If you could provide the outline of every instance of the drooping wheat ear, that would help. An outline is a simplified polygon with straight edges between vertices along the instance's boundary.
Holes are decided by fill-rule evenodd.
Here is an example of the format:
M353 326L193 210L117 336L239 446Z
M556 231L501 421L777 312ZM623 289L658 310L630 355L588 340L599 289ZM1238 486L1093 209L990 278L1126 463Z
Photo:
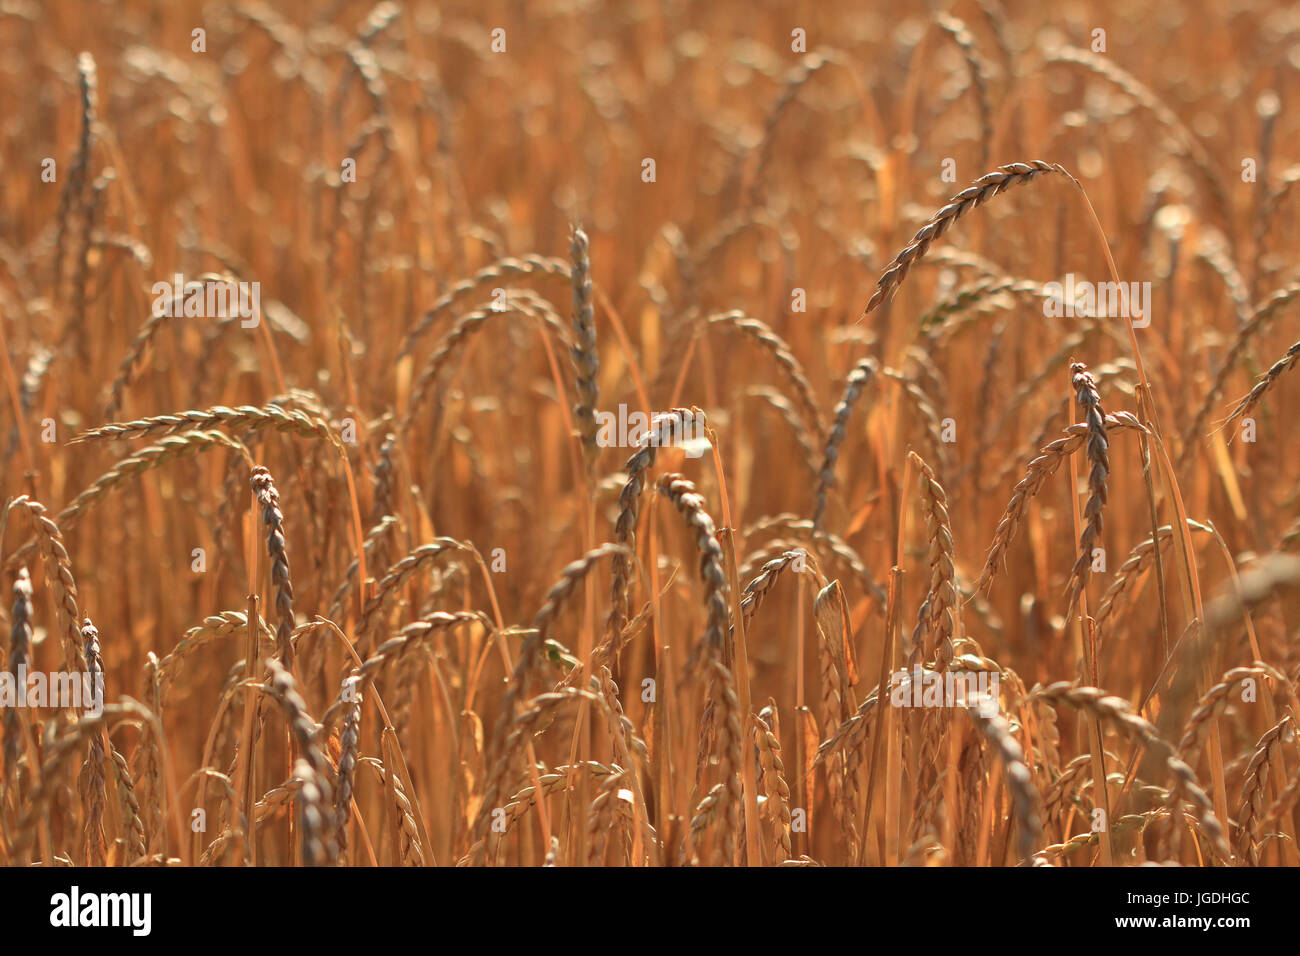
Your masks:
M76 154L68 175L67 188L61 193L57 221L58 225L55 242L54 273L56 297L60 296L64 252L70 214L74 202L84 204L88 171L91 161L91 152L93 147L97 93L97 70L95 60L89 52L84 51L79 54L77 61L78 83L81 113L81 130Z
M178 643L152 669L152 678L158 702L165 701L185 663L195 652L217 641L232 637L246 637L248 627L247 614L242 611L223 611L205 618L202 623L187 630ZM273 636L266 622L259 617L257 624L259 636L268 646L273 642Z
M33 591L27 567L20 567L12 589L14 600L11 616L11 628L8 667L16 682L19 671L28 665L33 634ZM18 707L6 707L4 713L4 777L7 789L14 785L17 763L22 747L22 731Z
M818 473L819 453L810 439L801 413L785 395L773 387L764 385L756 385L745 389L745 395L764 402L774 410L787 425L791 436L798 445L803 459L814 479Z
M458 299L466 295L485 282L518 276L543 275L569 279L571 273L570 264L563 259L533 255L528 255L518 258L506 257L483 268L473 275L454 284L423 314L420 320L405 338L398 353L398 359L409 355L417 340L432 328L440 315L450 308Z
M385 565L388 561L387 542L383 540L389 531L400 525L399 519L391 514L386 515L365 534L362 550L366 557L368 567ZM359 572L359 561L354 558L344 575L344 579L333 595L326 618L339 623L349 594L356 591L356 578Z
M954 657L953 641L957 634L957 617L958 611L954 547L945 491L926 462L913 451L907 455L918 470L918 489L926 522L930 575L924 604L928 609L920 649L922 656L916 663L935 661L935 669L943 671Z
M255 466L251 476L252 490L261 509L263 523L267 530L267 547L271 565L272 581L275 591L277 656L286 669L292 671L295 655L291 637L294 625L293 610L293 587L291 582L283 515L279 506L279 495L269 470L263 466Z
M1061 437L1043 447L1038 456L1027 464L1025 476L1017 485L995 533L981 577L975 588L977 592L987 590L996 574L1002 557L1014 537L1025 514L1029 502L1056 471L1064 459L1081 447L1090 435L1089 425L1085 422L1068 426ZM1145 427L1130 412L1107 414L1104 418L1107 434L1122 430L1145 431Z
M802 540L794 542L769 542L767 546L770 550L793 549L807 542L814 543L825 549L826 553L850 571L852 576L860 582L864 590L876 600L878 609L886 605L886 595L857 552L836 534L815 528L811 519L800 518L792 513L785 512L757 520L743 531L742 537L747 538L761 531L783 529ZM751 562L742 568L742 576L746 576L754 570Z
M600 367L593 307L588 237L581 227L575 227L571 238L570 253L573 294L573 321L575 340L571 355L575 370L578 401L573 410L589 475L593 473L598 455L596 413L599 399L598 376Z
M89 508L105 495L124 484L127 480L192 452L204 451L214 447L225 447L238 454L251 466L251 457L242 443L219 432L202 430L164 438L159 442L119 461L61 510L54 521L65 531L74 526ZM21 547L8 561L6 565L11 566L27 557L35 546L35 541Z
M1099 646L1105 625L1115 610L1116 604L1137 578L1153 561L1156 550L1155 536L1145 539L1135 547L1120 567L1115 570L1112 581L1100 600L1094 619L1095 636ZM1165 525L1158 528L1159 548L1162 554L1172 540L1172 525ZM1187 519L1188 530L1211 533L1208 527L1192 519Z
M597 793L590 806L587 819L588 839L587 866L604 866L607 846L611 832L618 829L621 818L618 813L621 804L626 804L620 795L620 788L630 771L624 770L606 777L600 784Z
M377 585L362 611L356 628L355 639L359 652L368 656L371 642L371 634L381 619L381 613L389 596L395 592L423 567L435 559L449 552L472 553L472 547L466 543L447 537L437 537L428 543L417 547L389 568Z
M1252 865L1259 866L1259 825L1265 813L1266 801L1268 797L1268 782L1274 758L1280 745L1293 733L1294 718L1289 713L1262 736L1257 743L1246 770L1238 808L1236 838L1238 848L1249 860Z
M1196 259L1205 263L1220 277L1233 304L1238 324L1244 326L1250 319L1252 311L1251 291L1231 257L1231 253L1225 237L1216 231L1206 231L1196 251Z
M1182 470L1201 443L1207 419L1215 405L1220 399L1233 369L1246 352L1251 340L1265 328L1282 308L1300 295L1300 283L1293 283L1276 290L1256 308L1249 322L1241 328L1224 358L1220 367L1189 427L1182 437L1182 447L1177 464L1178 469Z
M811 428L817 444L825 441L825 430L812 386L801 364L786 341L765 323L737 309L726 312L710 314L705 320L708 325L724 325L735 329L758 345L772 357L786 375L800 404L807 427Z
M332 769L320 743L317 726L310 716L290 672L277 659L273 658L267 662L270 678L264 688L283 710L293 739L300 757L293 774L304 781L302 799L303 865L313 866L336 862L338 851L333 825L333 798Z
M36 832L43 817L48 814L51 799L62 785L59 780L60 775L93 734L101 731L105 718L103 714L96 716L83 716L65 730L61 736L54 738L53 726L42 755L37 784L20 805L22 810L12 833L11 859L22 860L36 839Z
M757 573L744 587L742 591L741 609L743 622L747 628L763 601L773 589L783 574L791 567L808 560L808 553L802 549L788 549L766 562Z
M1290 346L1281 358L1269 368L1246 396L1237 404L1222 426L1226 428L1249 412L1277 382L1281 375L1295 366L1300 359L1300 340Z
M1029 697L1065 703L1092 716L1112 723L1132 741L1160 756L1174 779L1170 792L1170 804L1175 807L1184 800L1191 804L1194 817L1221 857L1228 859L1230 855L1222 826L1213 811L1209 797L1199 785L1193 772L1169 743L1159 736L1154 726L1132 711L1127 701L1119 697L1109 696L1099 688L1074 685L1066 682L1059 682L1043 687L1034 687Z
M869 738L872 718L875 716L879 699L877 691L874 691L860 704L854 714L837 727L828 738L820 743L813 763L814 767L823 763L834 755L841 753L856 753L860 754Z
M771 153L771 145L778 123L800 91L814 75L831 62L831 58L818 52L811 52L802 57L787 73L781 91L773 105L766 114L758 150L758 157L747 197L736 197L752 206L759 205L759 191L763 183L765 169ZM739 163L734 169L723 195L729 195L744 167ZM746 154L740 153L742 160Z
M125 757L109 742L109 753L117 786L118 801L123 833L123 840L125 844L123 862L128 865L144 857L147 853L147 844L140 806L133 777Z
M1178 750L1182 758L1190 764L1195 764L1201 742L1215 718L1232 703L1231 693L1242 681L1269 678L1284 688L1290 688L1290 682L1276 669L1260 661L1250 665L1230 669L1202 695L1187 722L1178 745Z
M509 292L507 308L503 309L495 302L485 304L460 316L450 330L442 337L416 377L412 387L407 411L398 426L399 433L408 434L416 415L426 400L441 371L451 359L489 319L512 312L542 321L564 347L571 348L570 336L566 326L548 301L527 290L513 289Z
M515 722L517 706L526 695L528 679L536 668L553 622L578 587L606 556L615 561L628 556L627 549L619 545L608 543L591 550L578 559L565 566L534 618L531 629L523 642L502 698L499 717L493 735L491 754L498 759L505 745L506 736Z
M990 716L981 709L985 702L978 701L967 704L967 712L984 738L993 746L1002 761L1005 782L1013 800L1017 830L1017 855L1020 866L1029 866L1034 851L1038 846L1042 834L1041 813L1041 797L1033 783L1021 746L1016 740L1007 719L997 712Z
M910 374L884 365L879 370L881 377L895 382L899 387L903 397L916 413L924 427L930 453L940 474L948 474L951 469L949 445L943 438L943 426L934 398L923 389L919 380L922 375L915 373Z
M106 790L104 769L106 764L103 733L93 733L90 739L86 764L83 799L83 846L87 866L104 866L106 848L103 823ZM90 704L94 702L103 703L104 685L104 672L98 631L90 618L85 618L80 627L85 650L86 690L91 696Z
M108 424L85 432L71 439L71 444L95 440L110 440L160 436L201 429L223 428L251 433L267 430L283 431L323 439L337 448L342 448L341 440L326 422L312 417L301 411L285 409L275 404L263 406L214 407L204 410L189 410L175 414L150 417L123 423Z
M899 252L892 264L878 280L876 289L863 312L864 317L872 312L888 297L892 297L912 266L926 254L933 242L964 214L1011 187L1026 183L1045 173L1058 173L1068 176L1064 169L1058 165L1036 160L1028 163L1015 163L1002 166L974 181L970 186L953 196L915 235L912 242Z
M359 763L369 767L379 775L383 782L385 791L395 815L400 865L408 867L422 867L427 864L414 814L414 807L405 789L399 774L392 772L374 757L361 758Z
M976 51L974 38L964 22L952 15L944 13L936 17L937 25L950 35L959 48L967 64L972 86L975 92L980 121L980 148L979 161L976 168L986 168L992 144L993 134L992 108L989 100L984 63Z
M23 508L31 520L47 581L53 592L66 669L76 672L84 660L77 598L78 592L71 568L71 562L59 525L48 516L46 508L40 503L24 495L14 500L13 504Z
M976 321L996 303L985 304L985 300L1008 296L1014 299L1031 301L1050 297L1041 282L1000 275L986 276L964 288L923 315L916 325L932 348L938 347L970 323ZM960 315L978 306L984 307L972 316L957 320Z
M343 687L340 696L346 701L343 722L340 732L340 753L337 765L337 786L335 796L334 815L335 839L341 855L346 853L348 845L347 828L359 749L362 696L356 689L360 679L356 677L344 678Z
M621 649L623 628L629 617L629 584L632 574L632 557L636 550L636 527L639 515L640 502L646 476L655 463L659 448L672 443L693 428L696 433L702 433L707 424L702 412L677 407L668 412L655 416L637 451L629 457L624 467L626 479L619 496L619 509L614 528L614 542L623 546L629 554L614 556L612 564L611 609L606 624L606 642L612 645L610 653L616 657Z
M725 787L725 823L722 838L715 849L715 863L732 866L740 827L742 736L740 711L731 670L727 666L728 600L729 588L723 564L723 553L717 538L714 523L704 507L704 501L691 482L681 475L669 473L660 477L656 487L683 516L700 554L699 573L704 585L706 624L704 635L690 654L688 670L702 669L711 682L720 774Z
M791 796L781 756L780 742L771 725L761 716L755 716L753 720L763 787L766 798L764 812L771 824L775 846L780 854L779 861L790 858L792 854L790 833L791 821L790 802Z
M491 620L480 611L463 611L453 612L433 611L420 620L404 626L399 634L384 642L358 667L354 668L344 683L340 694L322 718L321 725L327 728L333 727L351 708L351 697L365 692L374 682L388 663L406 658L428 643L438 632L465 624L481 624L486 635L492 631ZM355 679L353 684L346 683Z
M1094 380L1085 363L1072 363L1071 368L1071 383L1087 429L1085 452L1089 466L1088 483L1089 495L1083 514L1084 526L1080 531L1079 551L1067 585L1067 618L1072 615L1076 604L1085 589L1091 573L1094 548L1098 547L1104 524L1103 513L1108 493L1107 482L1110 471L1106 419Z
M878 365L875 359L868 357L861 360L848 375L842 396L833 413L833 421L823 451L822 463L817 482L812 522L814 530L819 528L826 509L829 490L836 482L834 470L839 454L839 449L846 436L848 421L855 406L863 391L877 372Z
M593 709L603 717L609 716L603 700L599 695L580 689L566 687L559 690L540 694L527 701L524 708L512 722L510 731L485 781L482 800L470 830L471 838L471 851L466 862L482 866L489 852L488 839L495 811L500 809L498 801L503 797L510 770L538 730L544 719L565 703L584 700L593 705Z
M1067 47L1057 51L1047 59L1047 63L1069 63L1084 67L1122 90L1155 116L1159 123L1173 134L1177 154L1190 163L1206 184L1221 214L1227 219L1231 208L1214 163L1196 137L1168 106L1151 90L1129 73L1114 64L1109 57L1078 48Z
M504 812L501 818L500 828L493 836L498 840L537 803L538 795L537 787L530 784L515 792L502 808ZM568 788L572 768L567 765L559 765L550 771L539 774L542 796L565 792ZM585 774L598 784L612 776L624 773L623 768L616 764L608 765L595 761L587 761L579 764L577 768L580 774Z

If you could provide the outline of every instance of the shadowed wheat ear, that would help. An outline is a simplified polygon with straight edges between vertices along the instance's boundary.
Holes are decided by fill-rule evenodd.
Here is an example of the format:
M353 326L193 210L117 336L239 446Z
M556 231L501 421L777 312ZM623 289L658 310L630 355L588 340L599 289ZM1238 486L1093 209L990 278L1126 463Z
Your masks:
M1110 471L1106 419L1095 383L1086 365L1074 362L1071 366L1071 379L1076 401L1082 410L1087 431L1085 453L1089 468L1088 481L1089 496L1084 511L1084 526L1081 531L1078 546L1079 552L1071 572L1067 588L1067 618L1071 616L1080 597L1086 587L1091 571L1094 548L1098 547L1104 524L1103 512L1107 499L1107 482Z
M1178 470L1183 469L1201 443L1207 419L1223 392L1233 369L1244 355L1251 340L1269 325L1279 311L1300 295L1300 283L1293 283L1272 292L1255 310L1249 322L1241 328L1224 358L1216 375L1205 394L1191 424L1182 436L1182 448L1177 463Z
M337 766L337 785L335 793L334 818L334 837L341 855L347 851L348 843L347 827L359 753L362 697L357 689L360 677L350 676L344 679L340 697L344 702L344 715L339 737L340 751Z
M283 711L299 756L293 774L305 782L301 793L302 853L304 865L313 866L332 863L337 859L338 849L333 828L333 771L320 743L317 725L310 716L291 673L274 658L268 661L269 679L264 687Z
M483 268L473 275L454 284L423 314L420 320L404 339L397 356L399 360L409 355L417 341L433 327L439 316L451 307L457 299L471 292L480 285L487 282L513 276L545 275L568 279L571 273L570 264L561 258L527 255L520 257L505 257Z
M1275 384L1282 375L1293 367L1300 359L1300 340L1290 346L1282 357L1269 368L1250 391L1237 405L1229 415L1221 427L1226 428L1251 411L1254 407Z
M93 732L90 738L83 784L83 844L87 865L103 866L105 858L105 840L103 820L106 799L104 738L102 732ZM85 689L92 697L89 702L83 700L84 705L93 706L96 701L102 706L104 673L98 630L89 617L85 618L81 627L85 656L86 675L87 680Z
M863 313L864 318L885 300L893 295L914 264L924 257L933 242L964 214L1011 187L1026 183L1045 173L1058 173L1069 176L1061 166L1036 160L1027 163L1014 163L1002 166L974 181L970 186L953 196L915 235L912 242L899 252L888 269L881 275L876 288Z
M930 574L927 593L923 605L925 616L921 642L918 646L922 658L911 662L914 666L934 659L936 669L943 670L952 661L954 654L953 640L958 636L958 607L954 548L946 494L929 465L916 452L909 452L908 457L918 470L918 487L925 518Z
M980 122L980 150L977 168L985 168L989 158L993 136L992 108L989 99L984 65L976 50L974 38L964 22L954 16L944 13L936 17L936 24L953 38L967 64L972 86L975 91Z
M1088 424L1084 422L1067 426L1062 437L1043 447L1038 456L1028 463L1025 475L1017 485L996 530L981 576L975 587L976 592L985 590L990 586L1005 552L1024 518L1029 500L1033 498L1066 458L1084 444L1090 433ZM1130 412L1107 414L1104 419L1107 433L1128 429L1146 432L1145 427Z
M1017 857L1021 866L1029 865L1042 834L1041 813L1041 797L1033 783L1030 771L1025 762L1023 750L1013 735L1008 721L998 713L987 717L981 710L982 700L967 706L967 711L981 734L996 750L1003 764L1005 783L1012 796L1017 827Z
M1192 805L1194 817L1221 857L1228 859L1230 855L1222 826L1213 812L1209 797L1199 785L1193 771L1178 755L1173 746L1159 736L1154 726L1131 710L1129 703L1121 698L1108 695L1100 688L1074 685L1067 682L1059 682L1043 687L1036 687L1028 694L1031 700L1042 699L1055 703L1065 703L1101 720L1110 722L1134 742L1160 756L1174 779L1169 798L1172 807L1184 799Z
M728 601L729 587L724 569L723 554L712 519L704 508L704 499L697 493L693 484L682 475L669 473L660 477L656 487L682 515L691 531L699 554L699 575L704 584L704 602L706 610L706 627L703 637L692 651L687 666L689 672L701 669L710 681L719 756L719 772L725 789L721 797L724 824L722 837L715 848L714 862L718 865L733 865L743 796L741 787L742 725L732 672L725 663L727 657Z
M10 645L7 666L15 676L29 661L33 630L33 591L27 567L20 567L12 589L14 601L11 617ZM22 747L22 731L18 708L11 706L4 710L4 777L7 789L15 779L16 764Z
M286 669L292 670L294 663L294 650L291 638L294 624L293 611L293 590L290 574L283 514L279 506L279 494L269 470L263 466L256 466L252 471L251 486L261 511L263 523L267 531L267 548L271 563L272 580L275 590L277 656Z
M847 377L843 394L834 411L832 425L824 447L821 467L818 475L812 524L814 530L819 528L827 506L828 493L835 483L835 467L839 454L839 448L846 436L848 421L855 406L863 391L877 373L878 365L874 358L867 357L860 361Z
M576 387L578 401L573 410L577 429L581 440L585 461L589 475L593 473L599 452L595 414L599 399L598 376L600 367L593 307L588 237L581 227L575 227L572 233L570 251L573 298L573 321L575 341L571 354L576 373Z
M622 632L629 616L629 584L632 573L632 557L636 550L636 528L646 475L655 463L660 448L686 433L692 426L701 434L708 425L703 413L693 409L676 408L654 417L636 452L629 457L624 467L626 478L619 496L619 509L614 528L614 542L624 547L628 554L614 556L612 564L611 609L606 622L606 641L611 645L610 654L617 656L622 644Z

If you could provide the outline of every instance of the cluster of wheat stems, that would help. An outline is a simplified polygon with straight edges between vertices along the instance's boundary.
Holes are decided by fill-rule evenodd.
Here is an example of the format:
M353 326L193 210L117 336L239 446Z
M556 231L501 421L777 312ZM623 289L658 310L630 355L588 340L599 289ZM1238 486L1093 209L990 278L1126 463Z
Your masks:
M0 671L85 673L104 682L104 707L3 707L0 862L10 865L1271 865L1299 863L1300 469L1286 425L1297 395L1296 173L1300 129L1280 107L1300 92L1300 24L1275 2L1193 18L1177 4L1093 3L1069 13L1007 0L956 0L939 14L878 4L678 3L196 3L90 5L3 0L0 237L0 558L4 587ZM155 309L153 283L185 279L260 283L256 321ZM1063 315L1051 283L1063 277L1151 284L1145 317ZM904 708L897 693L960 675L993 691ZM608 428L622 406L647 427Z

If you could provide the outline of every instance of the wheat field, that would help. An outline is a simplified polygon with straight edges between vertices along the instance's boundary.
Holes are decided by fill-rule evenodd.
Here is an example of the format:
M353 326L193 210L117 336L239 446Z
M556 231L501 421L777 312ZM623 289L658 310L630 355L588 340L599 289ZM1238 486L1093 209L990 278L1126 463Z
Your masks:
M928 5L629 2L0 2L0 355L0 673L0 862L10 866L1274 866L1299 864L1300 458L1293 453L1299 379L1300 125L1285 112L1300 93L1300 18L1284 3L1055 5L993 0Z

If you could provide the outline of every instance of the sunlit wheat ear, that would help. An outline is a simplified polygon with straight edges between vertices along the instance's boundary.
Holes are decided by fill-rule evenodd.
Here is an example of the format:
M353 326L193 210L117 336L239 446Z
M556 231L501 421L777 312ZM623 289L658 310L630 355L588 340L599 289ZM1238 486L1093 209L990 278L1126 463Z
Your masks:
M291 582L283 515L279 506L279 494L269 470L263 466L253 468L251 480L253 492L260 509L267 536L267 549L271 564L271 577L275 592L277 653L281 663L291 672L294 664L294 650L291 638L294 625L293 612L293 587Z
M948 228L967 212L1013 186L1027 183L1045 173L1058 173L1069 176L1060 166L1036 160L1028 163L1015 163L1002 166L974 181L972 185L953 196L915 235L912 242L899 252L888 269L881 275L876 288L862 315L868 315L894 294L914 264L924 257L933 242L944 234Z
M1110 466L1106 419L1095 383L1085 363L1073 363L1071 367L1071 383L1075 393L1075 400L1082 410L1087 431L1085 454L1089 469L1087 482L1089 494L1083 513L1084 525L1080 532L1077 557L1072 569L1067 589L1067 617L1071 616L1080 597L1086 588L1093 562L1093 550L1099 546L1104 523L1103 512L1107 501Z

